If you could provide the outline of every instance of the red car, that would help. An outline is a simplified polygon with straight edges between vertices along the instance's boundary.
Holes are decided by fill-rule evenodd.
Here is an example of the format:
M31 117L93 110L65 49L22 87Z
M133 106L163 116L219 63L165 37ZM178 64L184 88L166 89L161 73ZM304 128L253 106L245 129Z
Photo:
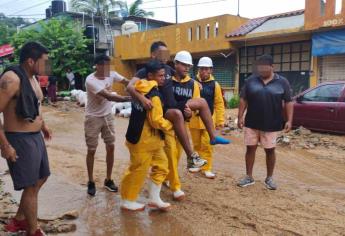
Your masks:
M295 97L294 108L293 126L296 127L302 126L311 130L335 133L340 133L345 134L345 81L337 81L322 83L316 87L309 89Z

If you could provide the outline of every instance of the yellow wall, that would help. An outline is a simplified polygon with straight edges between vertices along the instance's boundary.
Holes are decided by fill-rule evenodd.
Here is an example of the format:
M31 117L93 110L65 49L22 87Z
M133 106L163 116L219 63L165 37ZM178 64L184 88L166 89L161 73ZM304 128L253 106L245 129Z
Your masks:
M230 15L222 15L215 17L207 18L199 20L155 29L143 32L136 33L126 36L121 36L115 37L115 56L123 60L135 60L149 58L149 52L152 42L159 40L164 41L168 46L172 55L181 50L187 50L192 53L209 52L220 50L229 50L229 42L226 40L225 35L238 27L247 21L248 19ZM210 34L208 39L205 39L205 29L208 24L210 25ZM217 21L219 25L219 29L218 36L214 37L214 28ZM196 28L200 25L201 39L197 41ZM189 42L188 31L191 27L192 31L192 41Z
M131 79L133 76L133 71L135 71L135 64L132 62L125 62L121 60L118 58L113 58L112 61L111 69L114 70L122 75L128 79ZM118 83L114 83L113 88L114 91L121 95L126 95L126 93L124 85Z
M318 62L318 58L316 57L312 57L311 66L311 71L313 72L311 76L310 77L310 82L309 86L312 87L313 87L317 86L318 82L319 74Z

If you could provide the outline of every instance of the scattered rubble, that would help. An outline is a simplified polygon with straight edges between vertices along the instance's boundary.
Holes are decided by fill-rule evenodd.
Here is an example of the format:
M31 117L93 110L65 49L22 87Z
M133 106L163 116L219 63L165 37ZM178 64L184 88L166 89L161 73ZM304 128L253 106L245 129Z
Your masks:
M335 140L334 139L332 135L330 135L322 133L315 133L303 127L300 127L288 133L287 134L283 133L280 134L277 141L279 145L286 146L288 146L292 148L313 149L317 148L318 147L323 147L327 149L334 149L345 150L345 144L340 143Z

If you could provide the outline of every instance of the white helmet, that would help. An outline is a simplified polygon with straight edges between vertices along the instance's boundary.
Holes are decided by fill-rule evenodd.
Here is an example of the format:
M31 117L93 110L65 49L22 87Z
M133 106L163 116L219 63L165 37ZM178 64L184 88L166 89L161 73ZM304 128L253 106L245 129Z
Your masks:
M187 51L181 51L177 53L174 59L175 63L176 61L181 62L192 66L193 65L192 58L191 54Z
M200 58L200 59L198 63L198 67L213 67L213 63L211 58L207 57L204 57Z

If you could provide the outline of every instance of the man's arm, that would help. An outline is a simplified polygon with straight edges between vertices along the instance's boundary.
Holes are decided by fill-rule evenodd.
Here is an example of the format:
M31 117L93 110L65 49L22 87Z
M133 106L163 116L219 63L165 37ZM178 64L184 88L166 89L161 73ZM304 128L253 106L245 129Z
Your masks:
M5 135L4 130L1 119L0 120L0 143L1 155L2 157L11 161L14 162L16 161L16 156L17 158L16 152L10 144Z
M238 115L238 128L242 129L244 126L244 114L246 110L248 105L246 100L244 98L240 98L240 101Z
M290 85L288 81L289 80L284 79L284 93L283 97L285 104L284 108L287 120L284 127L284 132L288 132L290 131L292 127L293 117L293 112L294 106L293 106L291 89Z
M0 79L0 113L2 113L6 108L12 98L17 92L19 88L19 78L12 72L6 72ZM1 155L6 159L15 162L17 157L16 152L10 144L5 135L4 129L0 118L0 143Z
M160 97L153 97L152 99L152 103L154 104L153 108L147 112L147 117L150 124L153 128L162 130L163 131L168 131L172 129L172 123L163 117L163 113L162 104L159 98Z
M133 77L129 82L127 86L127 90L130 95L135 99L139 101L143 106L146 109L144 110L148 110L152 109L153 105L150 99L147 98L142 94L137 91L136 91L135 87L135 83L139 80L141 79L137 77Z
M290 131L292 127L293 117L293 111L294 105L293 107L293 102L287 102L286 104L285 102L284 110L285 108L285 113L287 116L287 120L285 124L284 131L284 132L288 132Z
M119 102L126 102L131 101L131 97L129 96L124 96L118 95L108 91L108 90L105 89L96 94L100 96L101 96L110 101Z
M223 97L220 85L217 83L216 82L215 89L215 93L214 108L216 120L215 125L216 123L216 128L220 128L224 126L225 117L224 119L225 111L225 106Z

